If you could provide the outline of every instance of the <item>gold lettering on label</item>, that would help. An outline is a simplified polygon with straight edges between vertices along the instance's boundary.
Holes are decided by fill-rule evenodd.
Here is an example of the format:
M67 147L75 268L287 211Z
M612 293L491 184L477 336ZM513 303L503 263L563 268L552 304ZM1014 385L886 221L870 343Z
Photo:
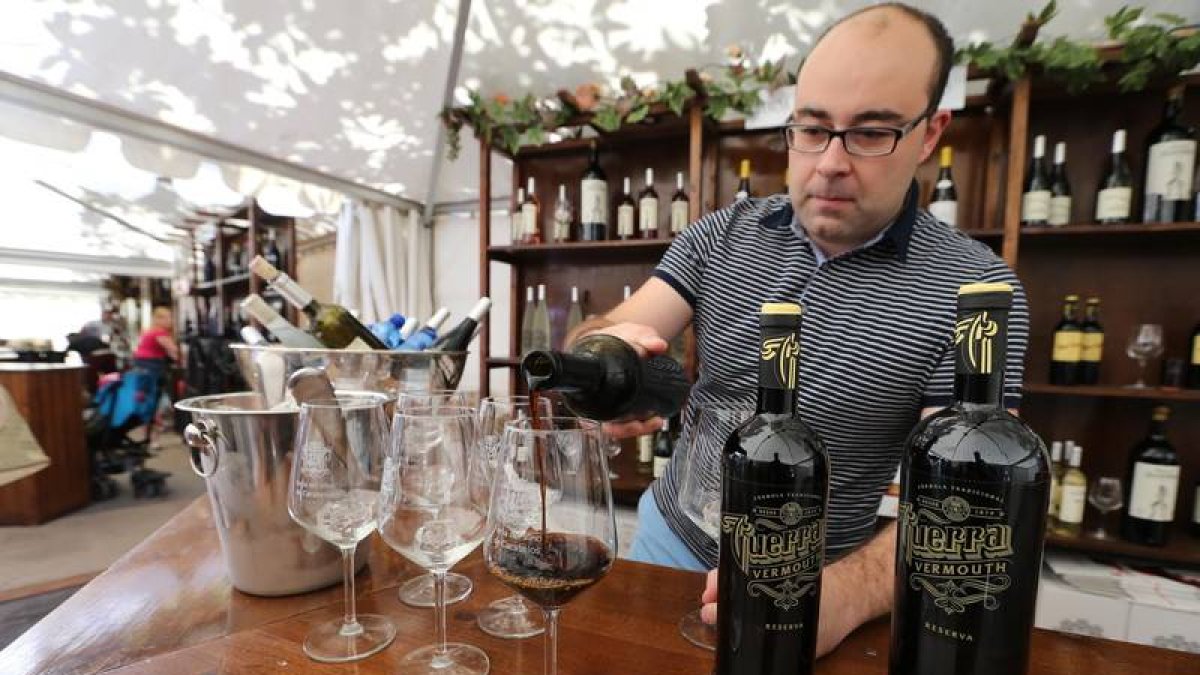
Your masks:
M993 342L999 331L999 324L989 318L988 312L984 311L958 321L955 327L955 346L962 346L965 341L964 352L973 371L986 375L992 373Z
M796 387L798 376L799 346L797 337L795 333L788 333L787 335L763 340L761 347L761 361L775 361L776 368L780 383L785 388L792 389Z

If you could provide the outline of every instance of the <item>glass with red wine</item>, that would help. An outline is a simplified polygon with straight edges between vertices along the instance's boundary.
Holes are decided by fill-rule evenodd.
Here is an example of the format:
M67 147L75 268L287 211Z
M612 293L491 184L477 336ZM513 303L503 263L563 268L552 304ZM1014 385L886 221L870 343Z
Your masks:
M487 533L483 546L488 571L543 610L545 629L545 675L557 675L558 617L564 606L603 578L611 568L617 552L616 530L607 462L606 441L597 422L579 418L555 417L535 420L516 420L507 426L492 484Z

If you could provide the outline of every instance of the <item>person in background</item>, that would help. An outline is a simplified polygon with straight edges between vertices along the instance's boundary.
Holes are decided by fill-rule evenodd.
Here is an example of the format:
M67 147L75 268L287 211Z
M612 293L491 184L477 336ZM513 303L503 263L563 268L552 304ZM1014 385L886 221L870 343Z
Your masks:
M174 323L172 310L165 306L154 307L152 315L152 325L143 332L133 353L134 365L148 370L161 377L167 371L168 360L180 362L180 349L173 336Z

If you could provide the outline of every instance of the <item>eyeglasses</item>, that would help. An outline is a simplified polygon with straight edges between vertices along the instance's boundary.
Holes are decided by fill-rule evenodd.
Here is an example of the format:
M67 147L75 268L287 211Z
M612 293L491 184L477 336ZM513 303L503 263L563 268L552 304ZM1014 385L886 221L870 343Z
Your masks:
M912 131L931 114L927 111L916 118L900 127L881 126L857 126L839 130L813 124L791 123L784 126L783 133L786 144L792 150L805 153L820 153L826 150L834 138L840 138L847 153L855 156L866 157L884 156L893 153L900 140Z

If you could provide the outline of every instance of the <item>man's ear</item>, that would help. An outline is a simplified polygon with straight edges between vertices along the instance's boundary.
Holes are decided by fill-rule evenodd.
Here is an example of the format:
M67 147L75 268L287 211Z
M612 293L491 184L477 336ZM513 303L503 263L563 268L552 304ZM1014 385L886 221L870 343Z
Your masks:
M926 127L926 131L922 140L922 151L920 161L925 162L937 148L942 134L950 122L952 116L950 110L936 110L928 119Z

